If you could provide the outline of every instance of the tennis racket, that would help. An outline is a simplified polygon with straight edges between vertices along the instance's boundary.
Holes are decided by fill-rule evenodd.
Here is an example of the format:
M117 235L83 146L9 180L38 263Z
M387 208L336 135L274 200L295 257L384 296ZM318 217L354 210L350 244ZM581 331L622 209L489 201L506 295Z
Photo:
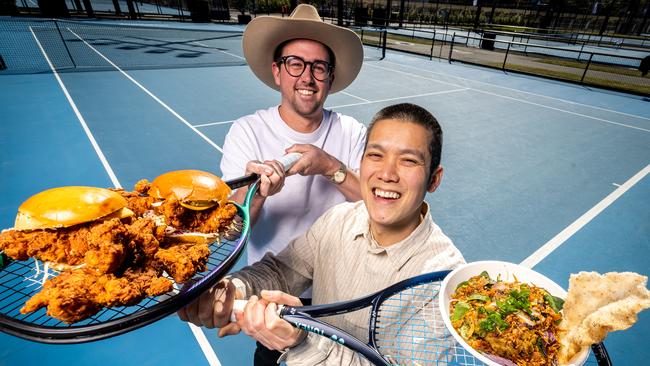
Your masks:
M368 296L358 299L330 304L296 307L280 305L278 309L279 316L296 327L328 338L360 354L372 363L379 366L398 365L484 365L457 343L444 324L441 314L438 309L438 296L442 280L451 271L440 271L421 275L404 280ZM335 316L369 307L368 343L360 340L342 330L316 318ZM588 363L601 366L611 365L605 346L601 343L592 347L595 358L591 357ZM234 309L242 310L248 301L242 300L235 300ZM231 320L235 320L233 311Z
M48 316L44 308L32 313L22 314L18 311L27 300L40 291L46 278L58 274L37 261L12 261L3 255L0 270L0 331L32 341L56 344L68 344L88 342L108 338L131 331L156 321L177 311L216 283L230 271L242 254L251 231L249 211L252 198L258 189L259 176L252 174L225 183L234 189L250 185L243 205L236 204L238 218L241 228L238 233L230 233L216 242L210 244L211 253L207 265L207 271L195 275L191 284L184 286L179 290L156 297L148 297L135 306L106 308L93 316L84 320L70 325ZM300 158L300 154L287 154L279 160L287 170Z

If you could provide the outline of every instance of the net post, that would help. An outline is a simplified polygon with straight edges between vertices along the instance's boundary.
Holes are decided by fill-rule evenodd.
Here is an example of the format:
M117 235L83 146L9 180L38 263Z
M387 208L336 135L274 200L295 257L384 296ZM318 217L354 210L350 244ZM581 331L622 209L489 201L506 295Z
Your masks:
M77 66L72 55L71 54L66 41L61 32L58 24L58 20L54 18L54 23L57 31L60 37L66 51L71 61L74 68L77 68Z

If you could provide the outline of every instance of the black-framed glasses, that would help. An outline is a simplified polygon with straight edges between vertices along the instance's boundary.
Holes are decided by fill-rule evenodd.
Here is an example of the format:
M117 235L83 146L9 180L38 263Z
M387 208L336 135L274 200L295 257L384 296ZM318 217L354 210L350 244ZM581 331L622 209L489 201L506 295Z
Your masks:
M284 63L286 71L293 77L300 77L304 72L307 65L310 65L311 74L317 81L325 81L330 77L331 71L335 68L326 61L318 60L311 62L305 60L298 56L288 55L279 58L276 62L279 63Z

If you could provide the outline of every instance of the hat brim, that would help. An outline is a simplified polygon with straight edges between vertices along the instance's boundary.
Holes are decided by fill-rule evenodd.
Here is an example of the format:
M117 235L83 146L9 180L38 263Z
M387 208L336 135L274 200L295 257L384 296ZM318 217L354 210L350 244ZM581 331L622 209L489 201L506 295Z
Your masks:
M350 30L320 21L301 19L282 18L266 16L256 18L249 23L244 33L242 42L244 54L250 68L259 79L273 89L279 90L272 73L273 53L279 44L292 39L308 39L320 42L330 48L334 54L336 61L334 72L335 77L329 93L334 93L344 89L353 82L360 71L363 59L363 47L357 34Z

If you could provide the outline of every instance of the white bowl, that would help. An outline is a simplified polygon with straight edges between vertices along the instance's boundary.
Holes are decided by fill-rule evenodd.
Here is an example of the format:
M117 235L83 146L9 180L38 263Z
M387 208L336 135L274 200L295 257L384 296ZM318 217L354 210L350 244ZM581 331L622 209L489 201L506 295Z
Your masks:
M499 366L501 365L489 359L466 343L453 327L450 320L449 309L449 305L451 297L459 283L463 282L474 276L479 275L482 271L487 271L491 278L496 279L500 274L500 280L507 282L514 282L516 277L519 282L531 284L543 288L552 295L564 299L567 297L567 292L561 287L551 280L539 273L526 267L511 263L498 261L480 261L467 264L459 267L446 276L441 285L439 306L445 325L450 332L459 344L479 360L490 366ZM572 359L570 365L580 366L585 362L589 354L589 349L586 348Z

